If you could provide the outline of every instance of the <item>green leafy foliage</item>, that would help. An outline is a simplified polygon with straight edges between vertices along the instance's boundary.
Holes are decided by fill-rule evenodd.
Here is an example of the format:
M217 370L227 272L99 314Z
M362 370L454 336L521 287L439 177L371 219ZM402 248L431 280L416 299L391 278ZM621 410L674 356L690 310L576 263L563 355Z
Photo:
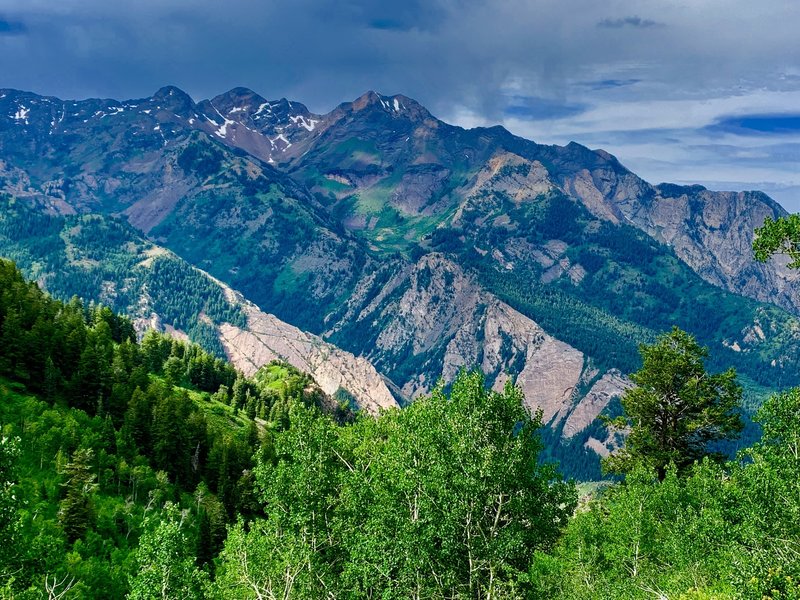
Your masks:
M165 515L143 534L135 554L136 570L131 579L130 592L127 597L131 600L148 600L181 598L187 600L199 600L203 598L203 588L207 575L196 567L194 554L191 549L183 517L175 507L170 504L165 509Z
M574 507L574 487L557 480L555 470L536 461L542 446L535 432L542 423L522 409L520 392L511 386L502 393L487 392L480 374L459 375L449 395L440 390L400 411L390 411L377 419L365 418L348 427L338 427L327 417L299 407L291 413L291 428L275 437L276 459L261 461L255 473L268 516L248 528L234 528L222 554L216 584L220 597L239 597L250 589L265 596L316 597L321 595L395 598L418 597L459 597L494 598L506 593L524 593L520 577L525 572L531 552L550 548Z
M736 374L733 368L718 374L706 373L704 362L709 350L700 346L692 336L675 327L671 332L660 336L654 344L640 346L643 364L641 369L630 376L635 386L625 391L621 399L625 414L614 422L618 428L629 430L624 448L615 452L605 460L604 465L610 472L621 473L632 471L637 464L644 464L656 471L662 480L670 463L681 472L705 456L712 456L721 460L725 455L711 451L710 443L736 437L744 428L739 412L743 388L736 382Z
M655 471L639 466L629 473L624 482L610 487L576 514L552 555L537 554L530 571L540 597L561 598L702 598L787 599L800 597L800 490L797 442L800 437L800 391L794 390L776 395L766 402L757 417L764 429L764 439L742 453L741 460L722 465L706 460L696 465L688 475L682 475L672 466L660 482Z
M768 216L765 220L762 227L756 229L753 247L756 260L765 262L775 254L782 254L788 256L790 260L788 267L794 269L800 268L800 214L791 214L774 220Z
M226 524L235 514L252 518L262 512L255 500L251 472L257 450L270 454L268 415L273 402L272 389L284 403L321 401L310 379L286 366L271 366L269 383L242 378L230 365L198 348L151 331L137 344L130 322L101 306L85 307L77 298L65 304L42 293L36 285L25 281L10 261L0 260L0 327L6 343L0 345L0 423L4 442L0 446L0 571L9 577L3 592L17 598L63 593L76 598L122 598L135 581L139 596L151 589L150 578L166 581L166 598L181 594L186 580L178 571L188 564L206 567L221 547ZM239 383L256 400L257 417L234 413L227 390ZM183 561L158 563L163 572L154 573L146 566L168 554L178 547ZM146 544L135 560L131 556L141 535ZM168 501L181 515L177 525Z
M11 572L10 558L13 546L17 540L19 521L16 511L18 507L16 492L18 486L16 464L19 454L19 440L3 436L0 440L0 578L9 579Z
M282 363L272 363L248 379L197 347L152 332L136 343L129 321L102 307L54 301L24 279L9 261L0 261L0 422L3 426L0 448L0 594L16 598L248 598L567 598L800 598L800 390L774 395L757 413L764 437L726 465L704 458L707 447L682 446L662 473L646 460L636 462L622 482L607 485L576 508L576 490L541 458L540 417L524 410L520 390L488 391L480 374L462 373L449 390L440 388L406 408L368 417L333 418L318 409L328 401L309 377ZM722 412L699 413L700 427L688 427L692 443L717 439L725 426L706 436L701 427L725 421L739 392L730 373L710 376L704 369L705 351L689 335L676 331L643 348L644 367L634 377L642 390L693 402L711 398ZM638 419L658 421L658 412L643 410Z

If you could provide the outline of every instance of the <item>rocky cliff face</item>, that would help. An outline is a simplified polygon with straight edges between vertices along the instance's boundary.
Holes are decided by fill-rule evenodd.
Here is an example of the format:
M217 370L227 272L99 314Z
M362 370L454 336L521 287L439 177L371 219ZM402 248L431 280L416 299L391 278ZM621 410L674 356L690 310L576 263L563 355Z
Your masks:
M714 192L700 186L650 185L622 167L614 157L604 152L577 147L572 150L573 160L556 159L552 175L564 192L579 199L595 216L616 223L628 223L642 230L657 240L670 246L680 258L708 282L729 291L762 301L775 304L800 315L800 274L786 268L787 260L778 257L766 264L757 263L753 256L752 245L755 229L762 225L766 217L775 218L785 215L786 211L762 192Z
M399 407L383 378L368 360L344 351L314 335L300 330L263 311L224 285L226 294L231 302L243 306L247 320L245 328L226 323L222 324L219 329L220 338L231 362L246 374L251 375L264 365L274 360L282 360L311 375L323 391L330 396L342 390L354 398L359 408L373 414L383 410Z
M654 237L671 245L679 256L706 280L725 289L762 301L774 303L796 313L800 312L800 295L799 274L786 268L787 260L780 256L767 264L755 263L752 253L753 230L761 226L767 216L774 219L785 214L784 210L763 194L755 192L713 192L696 188L675 189L671 186L659 186L652 205L646 214L632 218L632 222Z
M16 260L20 268L52 294L67 300L73 295L102 303L128 315L140 333L149 328L165 331L179 339L199 341L218 354L226 353L234 365L249 375L271 360L280 359L313 376L324 392L332 396L342 390L358 406L371 413L397 405L384 380L369 362L265 313L220 281L189 265L174 253L142 238L135 230L118 220L95 215L61 217L52 213L50 205L38 202L35 196L4 197L0 193L0 248L3 254Z
M554 426L567 417L574 427L585 428L605 405L594 411L583 408L583 388L587 381L601 380L589 402L598 407L597 397L601 396L607 400L625 389L624 380L618 376L604 376L590 368L583 353L549 335L535 322L485 291L459 265L434 252L423 257L416 263L397 270L388 282L378 279L360 288L349 300L347 313L329 334L335 339L346 339L364 323L369 323L373 336L365 354L379 369L388 374L409 399L427 392L440 380L451 382L460 369L478 367L485 373L489 384L499 390L511 376L522 390L530 411L542 410L544 421Z

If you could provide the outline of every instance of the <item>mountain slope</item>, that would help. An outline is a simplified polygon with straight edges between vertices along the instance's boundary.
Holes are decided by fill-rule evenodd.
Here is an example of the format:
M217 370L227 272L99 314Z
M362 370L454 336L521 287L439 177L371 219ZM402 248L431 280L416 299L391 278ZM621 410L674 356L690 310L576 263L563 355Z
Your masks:
M0 170L3 187L17 197L31 198L56 213L91 212L125 216L132 225L196 265L236 287L257 303L294 313L295 323L307 329L321 329L318 311L296 312L306 298L307 286L302 285L303 273L314 269L313 297L323 308L336 302L353 282L366 259L359 245L342 233L303 188L267 164L241 152L233 153L202 130L200 108L175 88L164 88L151 98L126 102L91 100L69 103L18 92L0 92L0 156L5 158Z
M541 145L513 136L501 128L466 130L439 121L418 104L402 96L384 97L371 91L352 103L345 103L327 115L315 115L315 132L300 131L292 149L283 153L288 170L319 196L335 202L334 211L350 229L367 230L368 238L384 249L404 250L402 241L429 233L438 222L437 217L453 210L453 201L463 194L463 182L498 163L506 164L510 155L535 163L541 183L578 199L599 219L636 226L659 241L673 247L677 255L711 284L761 301L774 303L797 314L800 310L797 274L786 269L781 260L764 266L752 258L752 232L768 216L774 218L786 212L765 194L754 192L712 192L699 186L650 185L623 167L613 156L572 143L565 147ZM518 178L507 186L513 196L529 186Z
M800 290L797 273L786 269L787 261L778 259L767 264L755 262L752 250L753 232L768 216L774 219L788 213L772 199L760 192L714 192L699 186L681 186L670 184L650 185L626 169L612 156L602 151L592 151L572 143L560 152L550 151L543 156L539 150L527 149L527 155L552 161L554 179L565 193L577 198L596 216L617 223L627 223L640 229L655 239L672 247L678 256L708 282L727 290L764 302L771 302L796 314L800 314Z
M90 100L72 103L13 91L0 92L0 189L48 214L93 213L123 217L142 234L294 326L320 336L375 365L397 397L407 400L430 389L441 378L450 382L459 366L480 365L496 386L516 374L530 405L543 407L555 430L572 439L627 384L618 374L638 367L637 344L678 323L710 347L717 367L734 364L752 386L777 387L796 383L800 326L786 311L723 291L720 287L795 310L792 276L774 265L758 266L750 259L748 231L779 208L761 194L718 194L695 188L646 184L603 151L591 151L579 145L545 146L514 136L500 127L467 130L443 123L410 98L368 93L321 116L290 100L270 101L242 87L198 104L177 88L168 87L145 99L125 102ZM258 329L272 317L251 314L243 301L249 334L240 320L220 328L225 351L243 364L295 349L278 349ZM286 329L307 349L302 369L323 363L329 351L315 338Z
M282 360L313 376L326 394L333 395L338 391L346 392L359 407L371 412L397 405L388 387L370 363L263 312L227 286L188 264L173 253L140 237L133 228L117 220L95 215L60 217L43 213L24 200L0 196L0 252L14 260L25 273L54 295L66 299L74 295L97 301L130 315L140 332L149 327L164 329L181 338L190 338L220 355L228 356L236 367L249 375L273 360ZM241 336L257 336L246 344L230 340L233 330Z

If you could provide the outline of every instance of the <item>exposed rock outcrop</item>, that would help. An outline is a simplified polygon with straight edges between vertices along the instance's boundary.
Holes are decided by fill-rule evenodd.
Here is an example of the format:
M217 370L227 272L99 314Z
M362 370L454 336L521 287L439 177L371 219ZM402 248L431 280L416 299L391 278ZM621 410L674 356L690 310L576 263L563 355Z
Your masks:
M354 397L360 408L374 414L384 409L395 408L399 406L383 378L367 359L356 356L282 321L273 315L265 313L225 285L228 299L241 305L247 317L247 328L243 329L227 323L220 326L220 339L232 363L246 374L251 375L264 365L273 360L282 360L311 375L324 392L332 395L342 388Z
M618 397L632 385L629 379L625 377L617 370L610 370L594 383L587 394L566 419L562 432L563 438L571 438L584 429L599 416L613 398Z
M581 408L585 400L578 397L577 390L584 374L586 360L583 353L549 335L535 322L485 291L458 265L439 254L433 253L423 257L411 268L398 271L389 284L381 284L380 293L367 284L357 290L350 302L350 311L342 323L341 335L347 336L348 323L364 321L380 324L376 339L365 355L380 369L387 372L409 398L428 392L438 380L452 381L460 369L478 367L487 375L488 383L496 389L502 388L511 373L523 392L526 404L532 412L541 409L545 423L555 423L580 410L571 423L587 425L586 417L594 408ZM590 402L595 406L602 394L614 394L614 386L624 387L619 376L612 373L601 379ZM410 373L401 369L408 361L418 366Z
M682 186L667 184L652 186L624 168L609 154L584 149L587 154L584 168L562 168L555 176L561 188L567 193L579 199L595 216L614 222L628 223L642 230L655 239L672 247L677 255L704 279L713 285L760 301L772 303L800 315L800 273L787 269L788 259L779 256L765 264L755 262L752 248L754 230L762 225L766 217L775 219L788 213L762 192L714 192L699 186Z

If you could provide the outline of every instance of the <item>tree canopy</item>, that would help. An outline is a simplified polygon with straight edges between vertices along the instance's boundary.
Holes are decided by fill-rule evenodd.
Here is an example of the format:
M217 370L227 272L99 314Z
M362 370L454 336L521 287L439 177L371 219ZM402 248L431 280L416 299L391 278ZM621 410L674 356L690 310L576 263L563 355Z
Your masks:
M696 461L706 456L722 459L723 455L713 451L712 442L734 438L744 428L739 411L742 391L733 368L718 374L707 374L704 363L709 351L700 346L691 335L676 327L664 334L652 345L640 345L643 367L630 377L636 385L625 392L621 400L626 415L613 422L619 427L630 430L624 447L611 454L605 461L605 467L612 473L627 473L638 463L656 469L660 479L664 478L668 466L672 462L679 471L684 471Z
M756 260L764 262L777 253L788 256L790 260L788 267L794 269L800 268L800 215L793 214L772 220L769 216L765 220L763 226L755 230L755 238L753 244L753 248Z
M263 460L255 472L267 518L231 530L217 573L217 597L236 598L254 592L266 597L438 598L445 597L497 598L504 593L523 594L525 572L532 552L552 547L576 503L574 487L558 479L553 467L538 464L540 415L531 416L523 406L521 392L509 384L502 393L486 390L481 374L460 374L448 395L442 388L402 410L391 411L376 419L366 417L344 428L312 409L297 406L291 411L289 429L275 437L276 460Z

